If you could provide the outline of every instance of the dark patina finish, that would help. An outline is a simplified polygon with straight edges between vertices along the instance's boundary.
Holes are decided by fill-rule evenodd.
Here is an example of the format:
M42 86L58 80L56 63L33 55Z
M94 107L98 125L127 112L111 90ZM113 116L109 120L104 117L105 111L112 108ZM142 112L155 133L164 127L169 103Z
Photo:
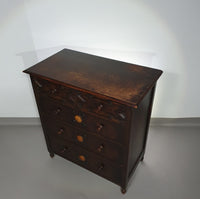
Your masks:
M149 124L156 82L162 73L162 71L150 68L113 60L71 50L65 49L24 71L24 72L30 74L47 146L51 158L56 154L81 166L121 186L122 193L126 192L127 185L139 162L144 156Z

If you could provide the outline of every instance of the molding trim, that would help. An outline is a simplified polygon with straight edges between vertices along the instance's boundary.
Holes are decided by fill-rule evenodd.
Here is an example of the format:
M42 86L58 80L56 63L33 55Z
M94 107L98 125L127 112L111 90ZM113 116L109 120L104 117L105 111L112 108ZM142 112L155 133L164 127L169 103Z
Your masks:
M200 128L200 117L196 117L192 118L151 118L150 122L150 126L152 127L157 126L180 126L178 127L185 126L199 126ZM32 118L32 117L14 118L9 117L7 118L0 118L0 126L17 125L34 125L32 126L38 125L36 126L41 125L40 119L37 117Z
M197 127L199 126L200 128L200 117L195 117L193 118L151 118L150 125L150 126L154 127L152 126L170 126L175 127L175 126L179 127L183 126L184 128L184 126L193 127L191 126Z
M10 117L6 118L0 118L0 126L16 125L33 125L33 126L37 125L41 125L40 119L37 117L31 118L33 117L27 117L13 118Z

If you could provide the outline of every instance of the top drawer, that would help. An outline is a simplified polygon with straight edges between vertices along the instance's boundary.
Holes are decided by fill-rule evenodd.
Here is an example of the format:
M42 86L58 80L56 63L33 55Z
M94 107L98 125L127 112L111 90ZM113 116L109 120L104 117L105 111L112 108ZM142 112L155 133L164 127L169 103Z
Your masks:
M84 111L93 113L99 115L108 119L123 121L127 121L130 116L130 112L129 108L124 105L107 100L98 98L93 95L86 93L58 84L49 81L36 77L31 77L33 85L35 91L39 93L39 94L46 95L57 100L61 100L62 102L63 103L74 108L78 108Z

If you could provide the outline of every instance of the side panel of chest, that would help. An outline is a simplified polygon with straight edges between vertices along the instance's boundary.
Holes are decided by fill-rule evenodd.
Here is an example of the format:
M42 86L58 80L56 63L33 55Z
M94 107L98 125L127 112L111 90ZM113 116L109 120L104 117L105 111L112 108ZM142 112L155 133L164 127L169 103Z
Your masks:
M127 175L128 179L129 180L133 174L135 169L136 169L137 165L140 161L141 160L143 161L145 150L148 133L149 127L150 118L152 107L155 90L155 85L145 96L137 109L132 109L132 116L131 120L130 137L129 152L128 163L128 177Z

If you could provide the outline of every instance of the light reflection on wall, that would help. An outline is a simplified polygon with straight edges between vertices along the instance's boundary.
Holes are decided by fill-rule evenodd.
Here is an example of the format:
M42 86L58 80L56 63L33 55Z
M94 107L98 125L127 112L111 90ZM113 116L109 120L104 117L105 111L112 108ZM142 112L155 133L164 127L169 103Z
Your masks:
M89 0L83 1L75 0L77 1L67 0L53 1L47 0L41 1L37 0L26 2L25 9L32 36L32 38L36 51L39 60L43 59L50 55L54 52L64 47L73 49L119 60L128 62L162 69L164 72L162 77L158 83L153 112L153 117L177 117L182 115L183 111L183 106L180 102L185 100L186 96L185 86L187 79L184 60L182 55L182 51L176 37L171 30L169 24L157 14L153 8L139 1L123 1L111 0L93 1ZM1 22L0 31L6 31L7 27L23 13L23 0L21 3L5 16ZM15 53L19 55L26 56L26 50Z

